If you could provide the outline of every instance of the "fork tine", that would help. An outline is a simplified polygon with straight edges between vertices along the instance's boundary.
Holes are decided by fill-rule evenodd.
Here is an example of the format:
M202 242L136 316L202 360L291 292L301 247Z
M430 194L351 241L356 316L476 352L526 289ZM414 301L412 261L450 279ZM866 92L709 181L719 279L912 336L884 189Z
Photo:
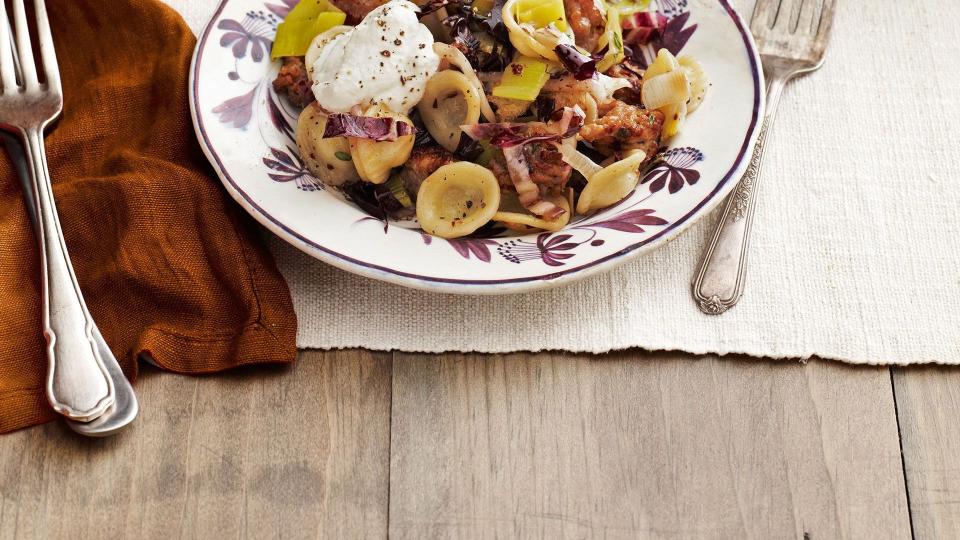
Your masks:
M815 30L818 41L825 43L829 37L834 17L834 12L836 8L836 0L823 0L822 10Z
M22 73L19 56L16 50L16 44L12 29L8 20L3 21L4 22L8 33L8 37L7 41L11 49L13 59L15 75L18 81L22 81Z
M773 26L774 29L782 33L791 33L797 20L798 13L803 0L783 0L780 5L776 20Z
M822 0L804 0L800 11L796 33L806 35L815 35L819 22L821 11Z
M0 14L2 14L2 24L0 24L0 86L5 94L18 88L14 60L14 48L13 39L10 30L10 26L4 2L0 1Z
M751 27L754 27L767 29L772 28L778 10L782 0L757 0L751 21Z
M37 17L37 25L41 57L44 67L45 78L50 89L58 93L61 93L61 87L60 76L54 43L50 27L47 11L45 4L45 0L35 0L36 13Z
M32 48L24 4L24 0L14 0L13 5L14 19L17 47L21 65L22 79L23 86L29 90L34 89L38 87L37 73Z

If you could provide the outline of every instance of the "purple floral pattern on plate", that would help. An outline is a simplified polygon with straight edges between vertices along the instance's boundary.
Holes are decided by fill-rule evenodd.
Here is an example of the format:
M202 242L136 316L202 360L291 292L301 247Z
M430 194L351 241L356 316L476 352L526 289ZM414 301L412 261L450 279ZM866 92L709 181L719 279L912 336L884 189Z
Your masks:
M265 7L270 11L282 19L286 17L299 1L300 0L281 0L281 4L266 2Z
M660 6L660 13L669 18L662 33L647 44L641 46L641 53L633 57L640 62L642 68L646 68L655 57L660 49L666 49L674 55L679 55L698 29L697 23L686 27L691 15L686 9L687 0L663 0Z
M522 239L511 239L498 246L497 253L510 263L519 264L529 261L539 260L548 266L555 267L563 266L579 253L578 248L586 244L592 247L602 247L607 241L599 237L602 229L612 230L625 233L640 234L647 232L649 227L660 227L669 225L668 221L655 215L655 209L635 209L626 211L600 221L586 221L569 227L557 233L541 233L533 242ZM645 201L641 200L636 205Z
M700 172L693 168L698 163L704 160L704 156L701 151L691 147L682 147L667 150L657 156L641 181L640 185L649 185L650 193L655 193L667 187L670 194L678 193L685 185L694 185L700 180Z
M251 90L239 96L228 99L216 107L212 109L212 112L218 115L222 123L231 124L234 128L241 129L247 126L253 115L253 104L257 89L256 87Z
M271 147L271 157L262 158L262 163L274 172L267 174L272 179L280 183L295 181L298 188L304 191L319 191L325 189L324 184L313 177L308 170L296 151L289 147L285 151Z
M272 44L272 35L279 21L276 15L252 11L247 13L241 23L232 19L225 19L220 22L217 27L225 32L220 39L220 46L225 47L230 47L234 58L239 59L245 58L248 48L253 62L261 62L270 51Z

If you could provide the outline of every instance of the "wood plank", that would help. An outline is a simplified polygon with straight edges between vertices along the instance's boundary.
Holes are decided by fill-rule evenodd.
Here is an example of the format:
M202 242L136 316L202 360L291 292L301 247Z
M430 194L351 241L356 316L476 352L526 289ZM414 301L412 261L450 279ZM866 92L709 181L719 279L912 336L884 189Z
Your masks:
M901 440L915 539L949 538L960 538L960 373L954 368L931 366L930 367L894 368L894 387L900 426Z
M889 370L816 362L807 365L727 358L698 360L679 354L624 353L600 358L567 355L459 356L400 356L394 360L391 473L390 532L394 538L592 537L617 538L909 538L910 530Z
M131 430L107 441L77 438L57 423L0 437L0 538L130 538L315 537L320 530L335 538L353 534L380 538L386 534L389 461L390 356L360 352L303 353L294 368L259 368L205 378L186 377L146 370L137 386L143 413Z

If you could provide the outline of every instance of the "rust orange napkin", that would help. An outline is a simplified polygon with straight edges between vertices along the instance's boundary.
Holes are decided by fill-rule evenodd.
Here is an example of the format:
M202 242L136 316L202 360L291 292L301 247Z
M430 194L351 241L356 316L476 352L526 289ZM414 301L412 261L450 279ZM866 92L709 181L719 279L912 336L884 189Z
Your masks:
M182 373L209 373L245 364L291 362L295 357L296 319L287 287L251 220L233 203L211 171L195 139L188 109L188 74L195 39L178 14L155 0L47 0L64 85L65 103L63 119L47 137L48 156L60 216L71 257L90 311L128 377L136 377L138 355L147 354L160 367ZM54 419L43 390L46 366L41 326L38 250L15 173L4 153L0 163L0 433Z

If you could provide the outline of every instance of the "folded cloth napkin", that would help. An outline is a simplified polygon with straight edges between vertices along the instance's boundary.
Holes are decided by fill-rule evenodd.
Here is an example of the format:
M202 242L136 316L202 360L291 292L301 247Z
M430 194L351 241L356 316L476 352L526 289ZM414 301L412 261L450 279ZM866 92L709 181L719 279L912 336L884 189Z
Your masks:
M188 111L187 80L195 39L179 15L156 0L47 0L66 98L60 123L47 137L48 156L60 218L75 270L90 310L128 378L136 377L138 355L145 354L162 368L184 373L208 373L246 364L294 361L296 324L289 291L251 221L230 199L212 173L195 140ZM4 157L0 163L0 307L0 433L54 419L44 394L46 359L41 327L40 269L36 241L13 168Z

